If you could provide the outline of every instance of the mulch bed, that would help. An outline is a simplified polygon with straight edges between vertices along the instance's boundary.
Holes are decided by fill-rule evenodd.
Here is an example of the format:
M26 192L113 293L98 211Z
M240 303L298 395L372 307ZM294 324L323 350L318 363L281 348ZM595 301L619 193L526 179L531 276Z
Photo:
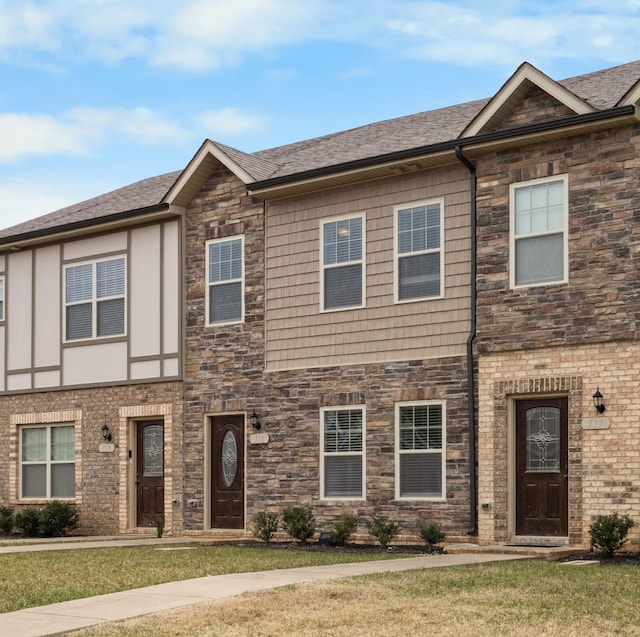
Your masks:
M599 561L602 566L612 565L640 566L640 552L624 552L620 551L610 558L602 558L598 555L592 552L587 552L579 554L574 554L560 558L553 561L564 562L569 562L579 560Z

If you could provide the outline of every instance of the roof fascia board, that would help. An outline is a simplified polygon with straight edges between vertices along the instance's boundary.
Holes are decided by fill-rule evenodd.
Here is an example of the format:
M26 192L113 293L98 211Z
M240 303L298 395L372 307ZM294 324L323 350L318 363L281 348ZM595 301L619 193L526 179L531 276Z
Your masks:
M174 184L161 201L171 204L177 199L184 188L198 173L203 163L209 155L214 157L237 177L246 184L254 181L253 177L242 168L216 145L215 143L208 139L203 142L200 148L183 171Z
M635 105L640 99L640 80L635 83L619 101L616 106Z
M529 81L574 111L578 115L587 114L596 110L584 101L530 64L525 61L494 96L489 102L462 132L460 138L472 137L480 133L487 124L500 110L514 93L524 82Z
M100 230L116 225L121 225L125 222L147 216L152 219L180 214L180 210L172 207L167 204L161 203L153 206L115 213L97 218L87 219L62 225L0 238L0 246L20 247L24 245L38 243L45 240L50 241L55 237L61 237L89 229Z
M632 104L601 111L595 111L585 114L566 116L562 118L540 122L514 128L487 132L463 139L454 139L436 144L363 159L310 170L294 174L254 182L248 185L249 194L259 195L296 182L316 183L326 177L339 173L356 174L368 168L376 166L382 167L407 160L415 160L425 157L440 154L444 155L458 147L487 146L495 142L502 142L510 138L514 139L533 136L558 130L575 128L593 123L601 123L608 120L618 120L631 116L637 119L636 110Z

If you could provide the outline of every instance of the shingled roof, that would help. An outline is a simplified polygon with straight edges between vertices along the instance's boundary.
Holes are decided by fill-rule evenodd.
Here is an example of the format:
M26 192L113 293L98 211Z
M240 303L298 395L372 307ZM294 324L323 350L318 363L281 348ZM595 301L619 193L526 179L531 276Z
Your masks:
M457 139L468 124L488 103L490 99L484 99L379 122L340 132L253 153L246 153L221 144L216 144L222 151L256 181L290 176L309 171L436 144ZM44 233L82 222L99 221L126 211L142 210L158 205L183 171L175 171L141 181L0 231L0 242L7 243L8 239L39 232ZM598 110L613 108L625 94L640 79L640 60L619 66L563 80L558 83Z

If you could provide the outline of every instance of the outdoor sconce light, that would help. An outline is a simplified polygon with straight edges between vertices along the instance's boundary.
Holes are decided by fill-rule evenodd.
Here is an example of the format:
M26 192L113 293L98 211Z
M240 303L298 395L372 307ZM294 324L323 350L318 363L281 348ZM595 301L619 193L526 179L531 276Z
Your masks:
M255 430L260 430L262 425L261 424L258 419L258 415L256 413L255 409L254 409L250 417L250 421L252 426Z
M105 422L101 428L102 436L105 441L110 442L112 439L112 434L111 434L108 426Z
M599 414L602 414L606 408L603 401L603 396L599 390L599 386L596 391L593 395L593 403L596 410Z

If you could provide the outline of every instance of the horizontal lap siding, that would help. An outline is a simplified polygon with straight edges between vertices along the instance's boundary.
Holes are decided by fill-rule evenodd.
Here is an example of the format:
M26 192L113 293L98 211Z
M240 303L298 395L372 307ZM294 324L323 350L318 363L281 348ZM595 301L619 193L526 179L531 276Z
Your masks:
M268 204L266 218L266 365L270 371L320 366L348 364L354 360L375 362L432 358L462 354L469 327L469 298L470 246L468 173L454 165L447 169L383 180ZM394 304L393 220L394 206L432 199L443 199L445 212L445 293L443 299ZM320 311L320 221L332 217L363 213L366 220L366 308L324 313Z

